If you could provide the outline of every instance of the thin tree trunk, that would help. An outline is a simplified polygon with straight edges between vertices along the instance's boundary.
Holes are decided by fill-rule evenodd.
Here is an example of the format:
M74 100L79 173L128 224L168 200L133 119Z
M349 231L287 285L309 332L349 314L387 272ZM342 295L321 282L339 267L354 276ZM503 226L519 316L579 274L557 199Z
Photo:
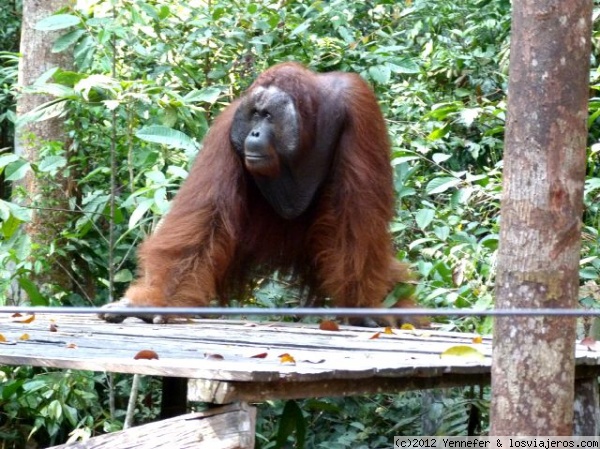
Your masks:
M70 0L23 0L23 16L20 49L22 56L19 67L19 86L22 91L17 102L17 115L21 116L53 98L49 96L28 93L22 89L32 85L42 74L52 68L59 67L65 69L72 69L72 56L69 52L53 53L51 49L54 41L60 32L44 32L35 30L34 26L39 21L70 5ZM47 248L51 241L55 243L65 225L67 219L64 210L68 209L68 180L60 174L53 179L37 177L30 171L25 178L14 185L15 199L23 204L34 208L32 220L27 226L26 230L34 244L38 244L42 254L34 254L34 258L42 257L47 260ZM61 142L68 151L68 143L63 124L65 118L54 118L45 121L27 124L16 131L15 152L31 163L37 163L39 159L39 150L48 142ZM48 264L49 269L38 281L59 286L67 291L71 284L66 267L68 263L66 258L54 255Z
M588 89L592 7L592 0L521 0L513 2L511 50L508 95L508 118L505 143L503 192L496 307L501 308L569 308L578 306L580 235L586 154ZM491 435L571 435L573 422L575 319L566 317L501 317L495 321L492 384Z

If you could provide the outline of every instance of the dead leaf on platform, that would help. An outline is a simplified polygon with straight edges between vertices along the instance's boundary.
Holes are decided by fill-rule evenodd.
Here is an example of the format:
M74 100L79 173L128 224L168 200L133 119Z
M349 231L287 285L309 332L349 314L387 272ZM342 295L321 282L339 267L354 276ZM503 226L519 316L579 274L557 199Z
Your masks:
M595 351L599 348L598 347L596 340L592 337L586 337L579 343L584 346L585 346L591 351Z
M72 349L77 349L77 345L74 343L67 343L66 346L67 348Z
M249 357L251 358L258 358L262 359L266 358L268 354L267 352L263 352L255 355Z
M483 339L482 336L478 335L474 337L473 336L472 343L476 344L480 344L483 343Z
M255 323L249 322L242 325L245 327L255 327L258 325Z
M140 350L134 357L135 360L146 360L159 359L158 355L155 351L151 350Z
M405 323L401 325L400 329L402 330L409 331L413 331L415 330L415 326L409 323Z
M470 346L462 345L458 345L449 348L445 350L441 355L440 353L440 358L451 358L455 357L469 359L475 359L482 360L486 358L481 352L474 348Z
M381 332L376 332L376 333L372 335L369 339L376 339L380 338L381 334Z
M395 333L393 329L389 326L387 328L386 326L383 332L383 333L387 335L395 335Z
M288 353L284 353L279 356L281 365L282 364L294 364L295 366L296 362L295 359L289 354Z
M0 334L0 343L8 342L7 341L7 339L3 336L5 335Z
M210 360L224 360L224 358L222 355L218 354L211 354L205 353L205 357Z
M50 323L49 330L51 332L57 332L58 330L58 326L56 324L52 323Z
M17 323L21 323L28 324L34 321L35 319L35 315L33 314L24 316L20 314L15 314L11 317L11 321Z
M338 331L340 330L339 326L335 321L329 320L323 320L319 325L319 329L325 331Z
M29 334L26 333L22 334L19 338L19 340L24 341L26 341L30 339L30 338Z

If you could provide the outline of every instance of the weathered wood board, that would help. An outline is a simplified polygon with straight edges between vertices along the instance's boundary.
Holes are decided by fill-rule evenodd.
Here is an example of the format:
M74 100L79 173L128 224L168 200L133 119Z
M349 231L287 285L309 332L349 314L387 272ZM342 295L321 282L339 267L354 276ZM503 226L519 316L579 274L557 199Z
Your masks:
M489 381L491 358L491 338L484 337L482 343L473 343L473 334L423 330L409 331L395 330L393 335L380 334L378 338L372 338L380 329L341 326L341 331L322 331L317 325L223 320L186 320L166 325L150 325L131 317L121 324L108 324L90 315L37 315L31 323L16 322L9 314L0 314L0 333L7 341L0 345L0 365L29 365L60 368L130 373L199 379L192 389L194 398L211 402L224 403L236 400L259 400L281 398L345 395L483 383ZM445 350L456 345L470 345L482 354L482 358L457 357L439 358ZM595 369L598 364L598 353L577 345L577 364ZM135 355L142 350L156 351L159 360L134 360ZM296 363L283 363L280 355L288 353Z
M193 413L132 428L127 430L104 435L92 438L84 442L55 446L48 449L60 449L64 448L75 449L131 449L135 448L158 449L173 447L179 449L254 449L256 409L245 404L233 404L209 410L205 412Z

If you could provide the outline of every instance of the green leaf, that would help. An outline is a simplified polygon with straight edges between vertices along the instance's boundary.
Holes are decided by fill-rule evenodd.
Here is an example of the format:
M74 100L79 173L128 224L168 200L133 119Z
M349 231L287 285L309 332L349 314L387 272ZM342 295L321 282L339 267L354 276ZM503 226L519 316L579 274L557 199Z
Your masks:
M167 168L167 173L171 178L175 178L186 179L188 175L188 171L181 167L172 165Z
M76 16L69 14L58 14L51 16L47 17L39 21L34 27L37 31L50 31L63 29L80 24L80 18Z
M427 184L426 189L426 194L430 195L442 193L449 189L459 185L462 181L461 179L453 177L439 177L433 179Z
M17 218L13 215L9 215L8 219L3 219L1 223L2 224L1 229L2 236L4 239L8 239L12 237L16 231L20 228L20 226L23 221ZM4 209L0 205L0 209L3 213Z
M482 110L481 108L468 108L461 111L460 114L461 121L466 127L470 127L478 116L481 114Z
M159 21L160 18L156 9L152 6L145 2L139 1L137 3L138 5L148 16L157 21Z
M432 159L436 164L440 164L445 161L451 158L453 156L449 154L440 153L436 153L432 155Z
M285 447L289 436L291 436L295 431L296 439L295 448L300 449L305 447L306 429L306 421L298 404L293 400L288 400L285 405L280 420L276 440L276 448L281 448Z
M442 241L446 241L450 233L450 228L447 226L436 226L433 231L436 236Z
M190 92L183 97L183 100L188 103L198 102L202 101L203 102L212 103L216 102L221 95L223 89L216 87L212 86L199 90L194 90Z
M419 66L414 59L410 58L406 58L398 60L394 60L393 63L389 64L392 71L396 73L411 74L415 74L421 71Z
M163 184L166 182L166 178L164 174L161 171L155 170L148 172L144 175L154 184Z
M311 20L307 20L300 25L295 28L289 35L288 37L292 37L298 34L302 34L305 31L310 27L312 23Z
M0 169L4 168L5 167L9 164L15 162L19 160L19 156L15 155L17 154L10 153L9 154L5 154L1 156L0 157Z
M197 146L193 139L192 139L184 133L180 131L167 127L158 125L153 125L140 129L135 136L144 141L166 145L171 147L183 149L187 151L196 150Z
M50 156L42 159L37 167L40 172L54 172L60 168L67 166L67 159L62 156Z
M473 347L465 345L457 345L449 348L444 351L440 354L440 358L459 358L470 359L483 360L486 358L480 351Z
M4 204L8 209L10 211L10 215L16 218L21 221L26 222L31 219L32 210L21 206L12 202L8 202L0 199L0 203Z
M130 283L133 279L133 275L131 271L127 269L123 269L116 273L114 279L115 282L126 283Z
M63 35L56 40L53 45L51 51L54 53L59 53L67 49L78 41L86 32L85 30L81 29L77 29Z
M2 398L5 402L10 399L20 389L24 382L24 379L20 379L13 381L9 382L2 385Z
M452 193L451 200L451 208L455 208L461 205L467 204L468 200L472 195L475 190L471 187L467 187L459 189Z
M151 198L142 199L132 214L129 221L129 229L133 229L154 203L154 200Z
M66 111L66 100L59 98L45 103L28 112L20 117L16 125L18 128L32 122L40 122L63 115Z
M600 188L600 178L593 177L595 178L589 178L585 180L585 189L584 189L586 194L590 193L595 190ZM2 166L1 161L0 163L0 167ZM2 159L0 156L0 162Z
M593 280L598 279L598 271L593 267L585 267L579 270L579 277L583 279Z
M427 140L434 141L439 139L447 135L450 130L450 126L447 124L439 128L434 129L427 137Z
M389 83L391 76L391 71L389 65L379 65L377 66L373 66L368 69L368 72L371 78L376 82L384 85Z
M415 220L419 229L424 230L431 223L435 215L435 211L431 209L421 209L415 213Z
M76 408L69 405L65 403L63 403L62 405L61 403L63 415L66 417L71 427L76 428L78 423L78 412Z
M400 164L408 162L421 159L417 156L402 156L404 157L400 157L394 158L391 162L392 166L400 165Z
M60 421L62 416L62 408L60 402L60 401L55 399L48 404L47 408L48 416L52 419L56 421Z
M22 289L26 292L33 306L47 306L48 302L46 298L40 293L36 285L29 279L22 277L18 277L18 283Z
M27 173L30 169L30 165L27 161L19 160L8 165L5 170L5 181L14 181L22 179Z

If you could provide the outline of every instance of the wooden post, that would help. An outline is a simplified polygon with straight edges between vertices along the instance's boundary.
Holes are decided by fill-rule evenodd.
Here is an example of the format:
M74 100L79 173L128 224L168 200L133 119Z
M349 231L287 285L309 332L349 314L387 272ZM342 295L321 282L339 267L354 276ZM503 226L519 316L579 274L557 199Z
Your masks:
M596 376L577 379L575 386L574 421L573 428L573 435L580 436L595 436L600 435L600 402L598 378Z

